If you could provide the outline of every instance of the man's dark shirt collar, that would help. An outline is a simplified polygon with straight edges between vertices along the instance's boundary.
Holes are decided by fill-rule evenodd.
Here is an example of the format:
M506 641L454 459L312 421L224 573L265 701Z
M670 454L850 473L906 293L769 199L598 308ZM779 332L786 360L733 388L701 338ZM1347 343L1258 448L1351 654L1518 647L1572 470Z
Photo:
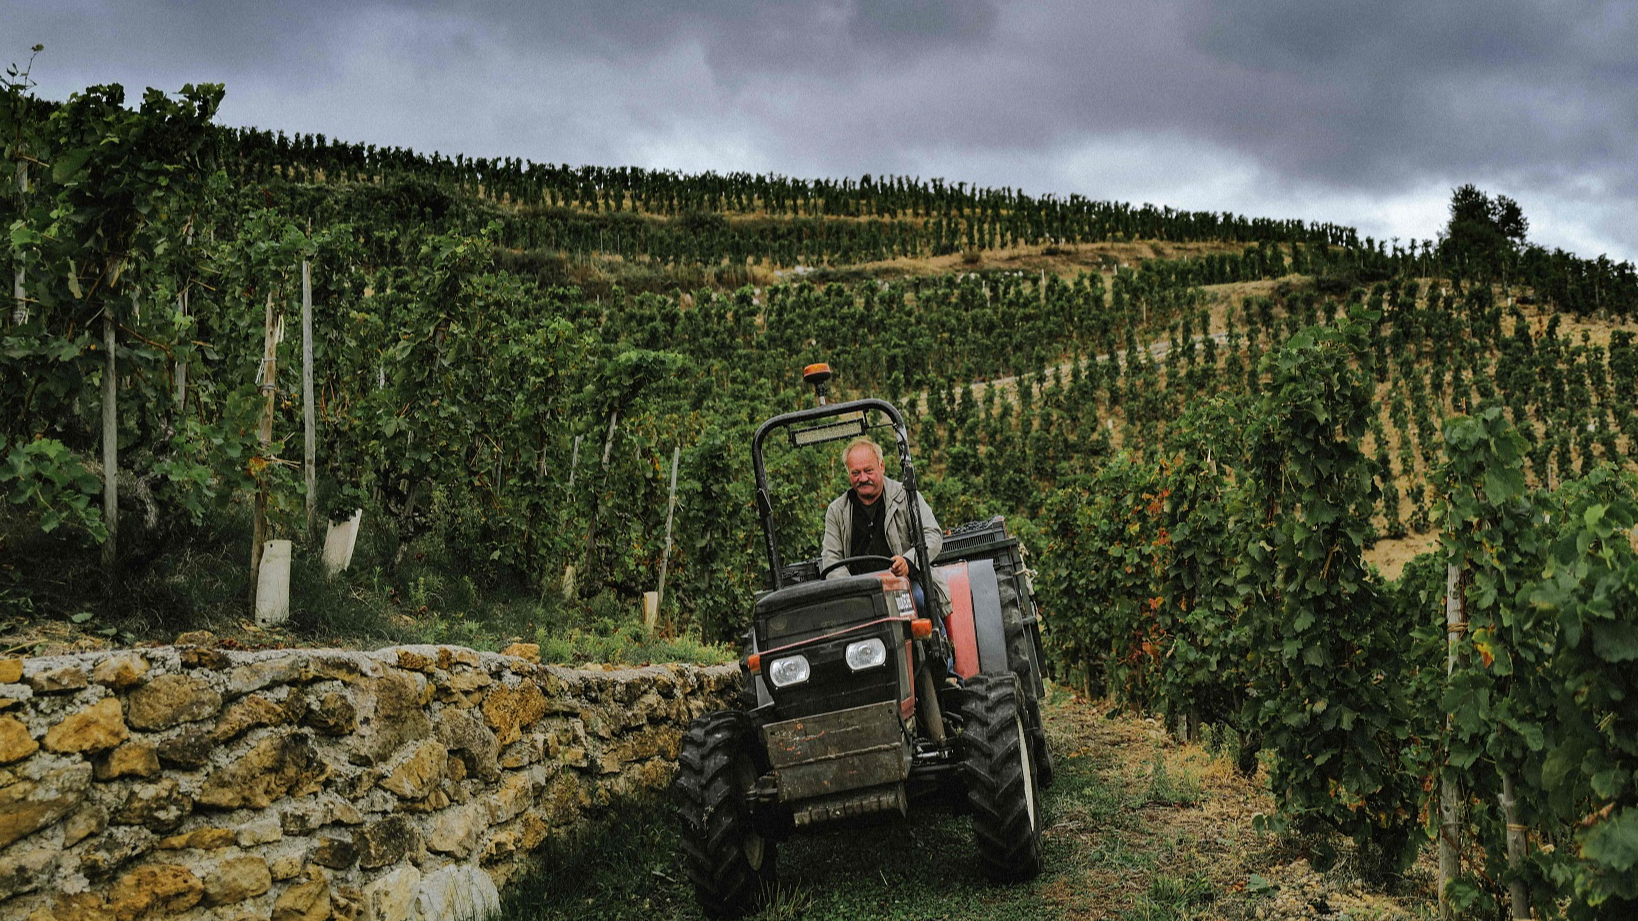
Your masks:
M885 494L874 503L867 505L860 501L855 490L850 489L849 494L852 516L852 530L849 554L853 556L871 555L892 556L885 534Z

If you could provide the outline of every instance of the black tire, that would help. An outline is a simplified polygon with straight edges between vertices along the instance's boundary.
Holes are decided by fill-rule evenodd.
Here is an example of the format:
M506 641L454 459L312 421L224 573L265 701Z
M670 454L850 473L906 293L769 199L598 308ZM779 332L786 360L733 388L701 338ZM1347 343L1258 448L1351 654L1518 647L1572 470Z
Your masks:
M758 775L751 747L752 729L749 717L738 711L717 711L694 720L682 741L673 788L680 812L680 835L685 868L704 913L711 918L736 918L758 907L776 881L776 844L757 832L745 797Z
M1020 589L1021 576L997 579L1002 605L1002 614L1008 669L1018 675L1024 696L1032 703L1038 702L1044 692L1044 661L1039 639L1039 623L1025 624L1025 617L1038 618L1038 611L1032 598Z
M981 869L991 880L1016 883L1036 877L1042 868L1041 813L1029 734L1026 728L1027 713L1016 676L1009 674L981 674L967 681L963 704L963 728L958 741L965 775L968 810L971 814Z
M1047 740L1039 701L1030 701L1027 706L1030 719L1028 730L1031 744L1032 764L1035 771L1037 785L1040 790L1045 790L1051 787L1055 778L1055 769L1052 754Z

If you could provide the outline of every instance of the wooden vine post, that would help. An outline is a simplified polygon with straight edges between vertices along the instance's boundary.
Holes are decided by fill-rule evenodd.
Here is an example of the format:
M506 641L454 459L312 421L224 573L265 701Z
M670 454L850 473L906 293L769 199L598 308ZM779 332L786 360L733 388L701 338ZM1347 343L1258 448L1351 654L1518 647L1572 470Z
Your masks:
M316 428L314 399L312 301L310 263L305 258L302 263L302 368L304 443L304 467L306 530L309 539L316 537Z
M104 499L103 513L107 536L102 548L102 561L111 586L117 555L118 517L118 490L117 486L118 450L116 325L110 298L103 306L103 334L104 366L102 384L101 426Z
M174 364L173 375L175 413L178 417L185 411L187 394L188 361L184 358L177 358ZM189 308L189 288L185 285L177 296L177 316L184 318L188 316ZM185 245L191 249L192 243L192 235L190 231L185 238Z
M1453 772L1448 763L1448 750L1440 776L1439 869L1439 905L1442 918L1452 918L1453 911L1447 900L1446 888L1460 874L1460 857L1457 845L1460 828L1460 792ZM1447 630L1447 681L1455 671L1459 638L1466 629L1461 588L1461 566L1453 561L1447 568L1446 616ZM1446 713L1446 735L1454 731L1454 715Z
M258 375L259 386L264 396L264 407L258 430L259 455L252 461L257 478L257 491L254 508L252 552L250 570L251 602L255 603L264 546L268 538L267 517L268 491L265 470L272 439L272 429L276 397L276 371L277 337L273 294L269 292L266 302L264 322L264 352Z
M12 318L14 325L20 326L28 321L28 312L25 287L26 272L20 260L14 267L14 283L13 287L14 305ZM18 212L22 212L28 191L28 177L26 161L18 160L16 167L16 187L18 198Z
M656 607L663 603L669 558L672 547L672 529L674 512L676 504L676 488L680 451L680 446L674 446L670 477L668 506L665 533L664 550L661 558Z
M611 411L601 459L602 479L598 495L594 495L593 505L585 542L581 571L589 576L595 575L595 566L598 542L598 528L601 509L600 491L607 485L608 475L608 468L620 413L620 408L618 403ZM589 586L593 584L588 580L584 584Z
M1527 921L1532 917L1526 885L1521 873L1527 845L1527 829L1518 821L1516 796L1514 790L1514 779L1511 771L1503 771L1501 778L1502 787L1499 798L1506 826L1506 845L1508 866L1512 872L1509 887L1510 917L1516 921Z

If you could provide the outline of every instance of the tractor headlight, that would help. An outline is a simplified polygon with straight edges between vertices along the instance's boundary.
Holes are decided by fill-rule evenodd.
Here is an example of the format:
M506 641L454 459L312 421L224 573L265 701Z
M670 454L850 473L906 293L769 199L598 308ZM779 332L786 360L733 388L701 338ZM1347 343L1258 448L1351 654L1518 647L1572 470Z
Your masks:
M886 646L880 638L872 638L849 644L845 650L845 659L849 667L855 672L884 665L887 660Z
M776 660L768 667L768 677L775 687L784 687L807 681L810 676L810 664L804 656L796 655Z

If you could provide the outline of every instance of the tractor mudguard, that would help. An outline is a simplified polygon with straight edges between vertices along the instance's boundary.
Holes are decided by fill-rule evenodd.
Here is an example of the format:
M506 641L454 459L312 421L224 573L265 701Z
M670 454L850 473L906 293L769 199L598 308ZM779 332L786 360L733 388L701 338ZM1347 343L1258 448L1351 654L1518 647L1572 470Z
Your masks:
M950 586L952 611L946 625L954 651L956 674L965 679L983 672L1004 672L1009 670L1005 617L993 562L986 558L943 565L936 568Z

